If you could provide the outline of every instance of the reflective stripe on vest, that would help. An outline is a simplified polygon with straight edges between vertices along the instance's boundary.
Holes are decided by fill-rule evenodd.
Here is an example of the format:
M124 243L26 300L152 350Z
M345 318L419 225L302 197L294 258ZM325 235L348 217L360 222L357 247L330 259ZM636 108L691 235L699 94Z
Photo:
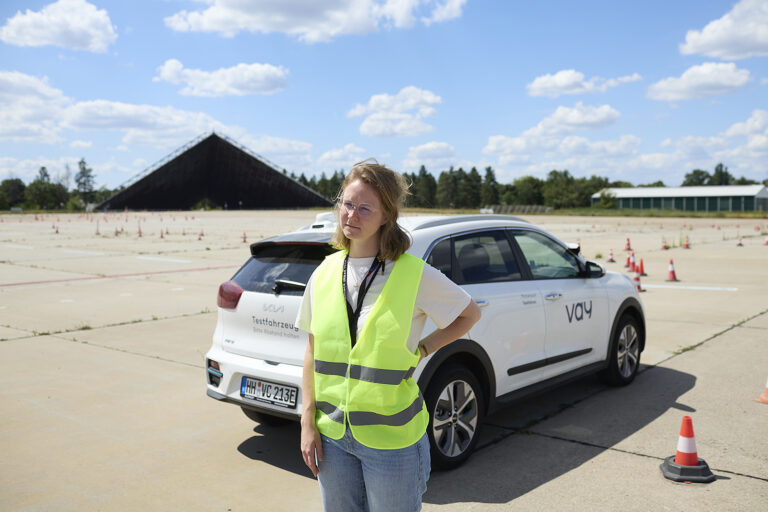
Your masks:
M341 251L326 258L313 276L311 331L314 337L314 375L317 427L322 434L339 440L348 426L356 439L366 446L382 449L397 449L412 445L425 433L428 417L418 386L412 377L419 359L417 352L410 352L406 346L424 261L405 253L396 261L379 296L368 314L355 346L351 347L348 322L344 321L346 314L346 300L341 284L341 270L345 253Z

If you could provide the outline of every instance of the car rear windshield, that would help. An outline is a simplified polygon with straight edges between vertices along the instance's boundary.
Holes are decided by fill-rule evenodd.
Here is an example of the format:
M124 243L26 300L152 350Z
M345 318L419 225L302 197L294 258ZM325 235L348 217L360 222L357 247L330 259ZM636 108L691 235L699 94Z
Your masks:
M268 293L275 293L276 281L280 280L306 284L312 273L327 255L335 250L326 244L286 243L280 244L270 244L258 247L252 250L252 256L240 270L231 279L245 291ZM278 293L289 295L303 295L303 289L292 286L278 286Z

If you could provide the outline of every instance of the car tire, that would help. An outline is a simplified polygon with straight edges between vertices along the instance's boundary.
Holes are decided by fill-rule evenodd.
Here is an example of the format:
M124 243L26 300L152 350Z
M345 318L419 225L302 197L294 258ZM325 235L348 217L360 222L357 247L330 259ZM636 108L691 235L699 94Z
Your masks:
M439 469L452 469L462 464L474 450L477 444L485 409L485 398L484 393L474 373L463 365L451 364L438 370L429 383L425 396L426 405L429 415L427 431L430 443L432 466Z
M633 315L625 313L621 316L612 340L609 355L608 367L601 372L600 376L607 384L615 386L625 386L633 381L639 368L640 360L640 331L637 321Z
M263 425L276 426L281 426L290 423L289 419L274 416L256 411L246 407L241 407L241 409L246 416L253 421Z

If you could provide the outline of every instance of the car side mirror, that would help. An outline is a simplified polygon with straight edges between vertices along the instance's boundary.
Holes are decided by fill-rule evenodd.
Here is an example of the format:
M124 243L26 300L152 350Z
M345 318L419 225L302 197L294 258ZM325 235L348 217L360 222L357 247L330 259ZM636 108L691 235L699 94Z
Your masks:
M591 261L586 261L586 277L591 278L599 278L604 276L606 272L605 268L599 264Z

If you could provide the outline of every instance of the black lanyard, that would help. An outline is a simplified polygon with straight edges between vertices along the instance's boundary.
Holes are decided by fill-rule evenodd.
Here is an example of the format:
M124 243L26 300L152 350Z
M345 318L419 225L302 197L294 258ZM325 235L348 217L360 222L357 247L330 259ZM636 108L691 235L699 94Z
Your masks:
M347 294L347 268L349 256L348 253L344 260L342 278L343 294L344 294L349 326L349 330L351 338L351 345L354 347L357 335L357 324L362 308L364 298L368 291L380 267L382 268L382 273L384 265L379 259L379 255L377 254L369 270L362 281L358 293L356 310L354 310L346 298Z

